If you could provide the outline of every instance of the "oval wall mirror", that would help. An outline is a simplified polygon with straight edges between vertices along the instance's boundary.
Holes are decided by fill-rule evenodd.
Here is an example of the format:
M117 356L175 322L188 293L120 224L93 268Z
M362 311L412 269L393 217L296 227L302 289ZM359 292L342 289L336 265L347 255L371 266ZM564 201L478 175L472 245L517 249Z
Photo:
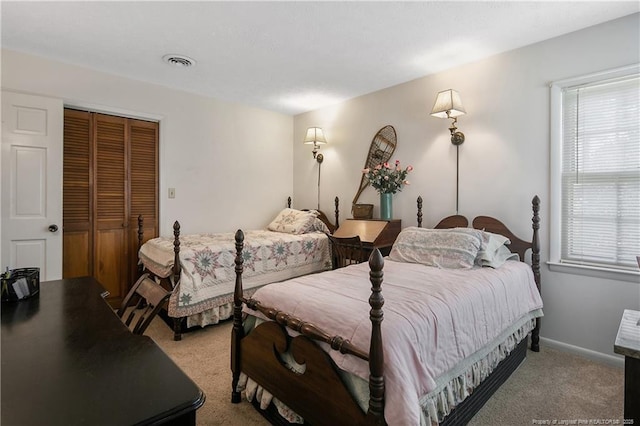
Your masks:
M372 168L381 163L388 162L396 148L397 140L396 132L393 126L387 125L382 128L377 132L372 141L369 149L365 163L364 168ZM353 201L353 208L355 214L355 207L360 195L369 184L369 183L363 173L362 175L360 185Z

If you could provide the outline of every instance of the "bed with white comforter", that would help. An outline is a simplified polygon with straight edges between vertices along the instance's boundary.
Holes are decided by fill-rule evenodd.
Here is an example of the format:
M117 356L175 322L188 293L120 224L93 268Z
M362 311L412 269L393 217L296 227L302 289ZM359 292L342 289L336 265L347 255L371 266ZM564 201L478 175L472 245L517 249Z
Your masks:
M383 346L385 359L386 417L388 425L409 425L428 424L447 414L459 399L472 390L492 369L533 327L533 319L542 315L542 302L529 265L518 261L507 261L501 268L442 269L415 263L396 262L386 258L385 262L383 290L384 299ZM366 278L370 269L367 264L360 264L311 276L301 277L260 289L253 296L263 304L299 316L319 327L341 336L361 348L369 348L371 325L368 317L370 288ZM366 381L370 375L367 361L331 350L330 355L338 367ZM264 318L259 312L244 308L247 313Z
M469 222L462 216L452 216L440 222L436 229L406 228L400 233L388 257L384 259L377 253L366 263L289 280L259 289L251 298L237 297L234 304L243 308L234 315L234 322L241 323L240 311L248 315L242 328L235 326L232 335L233 402L239 402L242 390L247 399L257 399L263 407L272 401L282 417L295 422L303 421L287 405L298 407L312 422L323 423L324 413L349 411L349 417L362 424L380 424L381 415L388 425L435 425L443 421L466 422L526 356L525 341L531 333L531 350L539 351L539 320L543 306L540 294L539 221L539 198L533 197L532 241L521 240L496 219L486 216L475 217L472 228L458 227ZM318 370L328 377L338 371L342 385L327 384L340 399L319 391ZM260 385L243 375L243 364ZM529 249L531 253L531 264L520 260ZM242 295L242 279L237 280L236 294ZM322 396L322 405L316 405L311 395ZM354 397L354 402L345 402L345 394ZM286 390L292 386L300 390L292 394ZM478 389L484 382L493 383ZM297 354L304 347L305 355Z

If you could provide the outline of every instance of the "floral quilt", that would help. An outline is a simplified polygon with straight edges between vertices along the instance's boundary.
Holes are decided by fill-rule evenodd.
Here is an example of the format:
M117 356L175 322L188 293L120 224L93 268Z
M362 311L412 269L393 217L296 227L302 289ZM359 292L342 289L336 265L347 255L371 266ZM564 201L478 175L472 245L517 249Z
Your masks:
M183 317L199 313L232 302L235 282L235 242L233 233L220 233L216 234L193 234L180 237L180 249L181 277L169 301L168 312L171 317ZM271 283L332 268L329 243L325 233L315 232L297 235L266 230L252 230L245 232L243 255L244 262L243 287L251 293L258 287ZM139 253L141 261L150 270L160 276L169 276L173 263L173 238L161 237L150 240L143 245Z

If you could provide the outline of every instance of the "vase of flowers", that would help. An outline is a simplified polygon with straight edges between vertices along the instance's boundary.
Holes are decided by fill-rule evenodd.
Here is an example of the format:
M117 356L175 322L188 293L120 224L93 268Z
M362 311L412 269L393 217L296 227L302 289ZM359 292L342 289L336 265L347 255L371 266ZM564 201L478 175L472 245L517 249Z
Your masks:
M392 197L396 192L400 192L404 185L408 185L410 181L406 180L408 173L414 169L410 165L405 168L400 167L400 161L396 160L394 166L387 162L379 164L372 168L366 168L362 171L365 176L371 185L380 195L380 211L381 219L388 220L392 219Z
M392 193L380 193L380 215L381 219L386 220L391 220L393 216Z

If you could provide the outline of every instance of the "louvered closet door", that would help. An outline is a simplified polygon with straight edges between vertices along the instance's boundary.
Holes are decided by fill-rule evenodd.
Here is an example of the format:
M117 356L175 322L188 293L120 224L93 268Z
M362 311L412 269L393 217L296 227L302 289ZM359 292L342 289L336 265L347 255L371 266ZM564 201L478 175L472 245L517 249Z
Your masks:
M94 204L93 218L95 226L94 265L94 275L97 279L110 293L112 298L118 299L122 298L129 284L128 269L127 261L129 252L127 245L128 223L128 204L127 181L128 157L126 139L126 118L95 114L95 127L94 132L95 150L94 157L95 179Z
M109 301L113 306L117 306L137 277L138 246L137 219L140 214L144 217L144 240L158 236L158 123L94 113L66 109L65 114L64 141L63 245L63 277L68 278L88 275L97 278L110 293Z
M139 215L143 217L144 228L143 241L156 237L158 233L158 130L158 123L138 120L129 120L130 148L130 206L129 245L132 249L129 254L130 276L135 278L137 267L138 255L137 251L138 247L137 222Z
M91 205L91 188L92 180L90 174L91 166L91 152L92 118L89 112L64 109L63 192L63 278L69 278L93 275L93 241Z

